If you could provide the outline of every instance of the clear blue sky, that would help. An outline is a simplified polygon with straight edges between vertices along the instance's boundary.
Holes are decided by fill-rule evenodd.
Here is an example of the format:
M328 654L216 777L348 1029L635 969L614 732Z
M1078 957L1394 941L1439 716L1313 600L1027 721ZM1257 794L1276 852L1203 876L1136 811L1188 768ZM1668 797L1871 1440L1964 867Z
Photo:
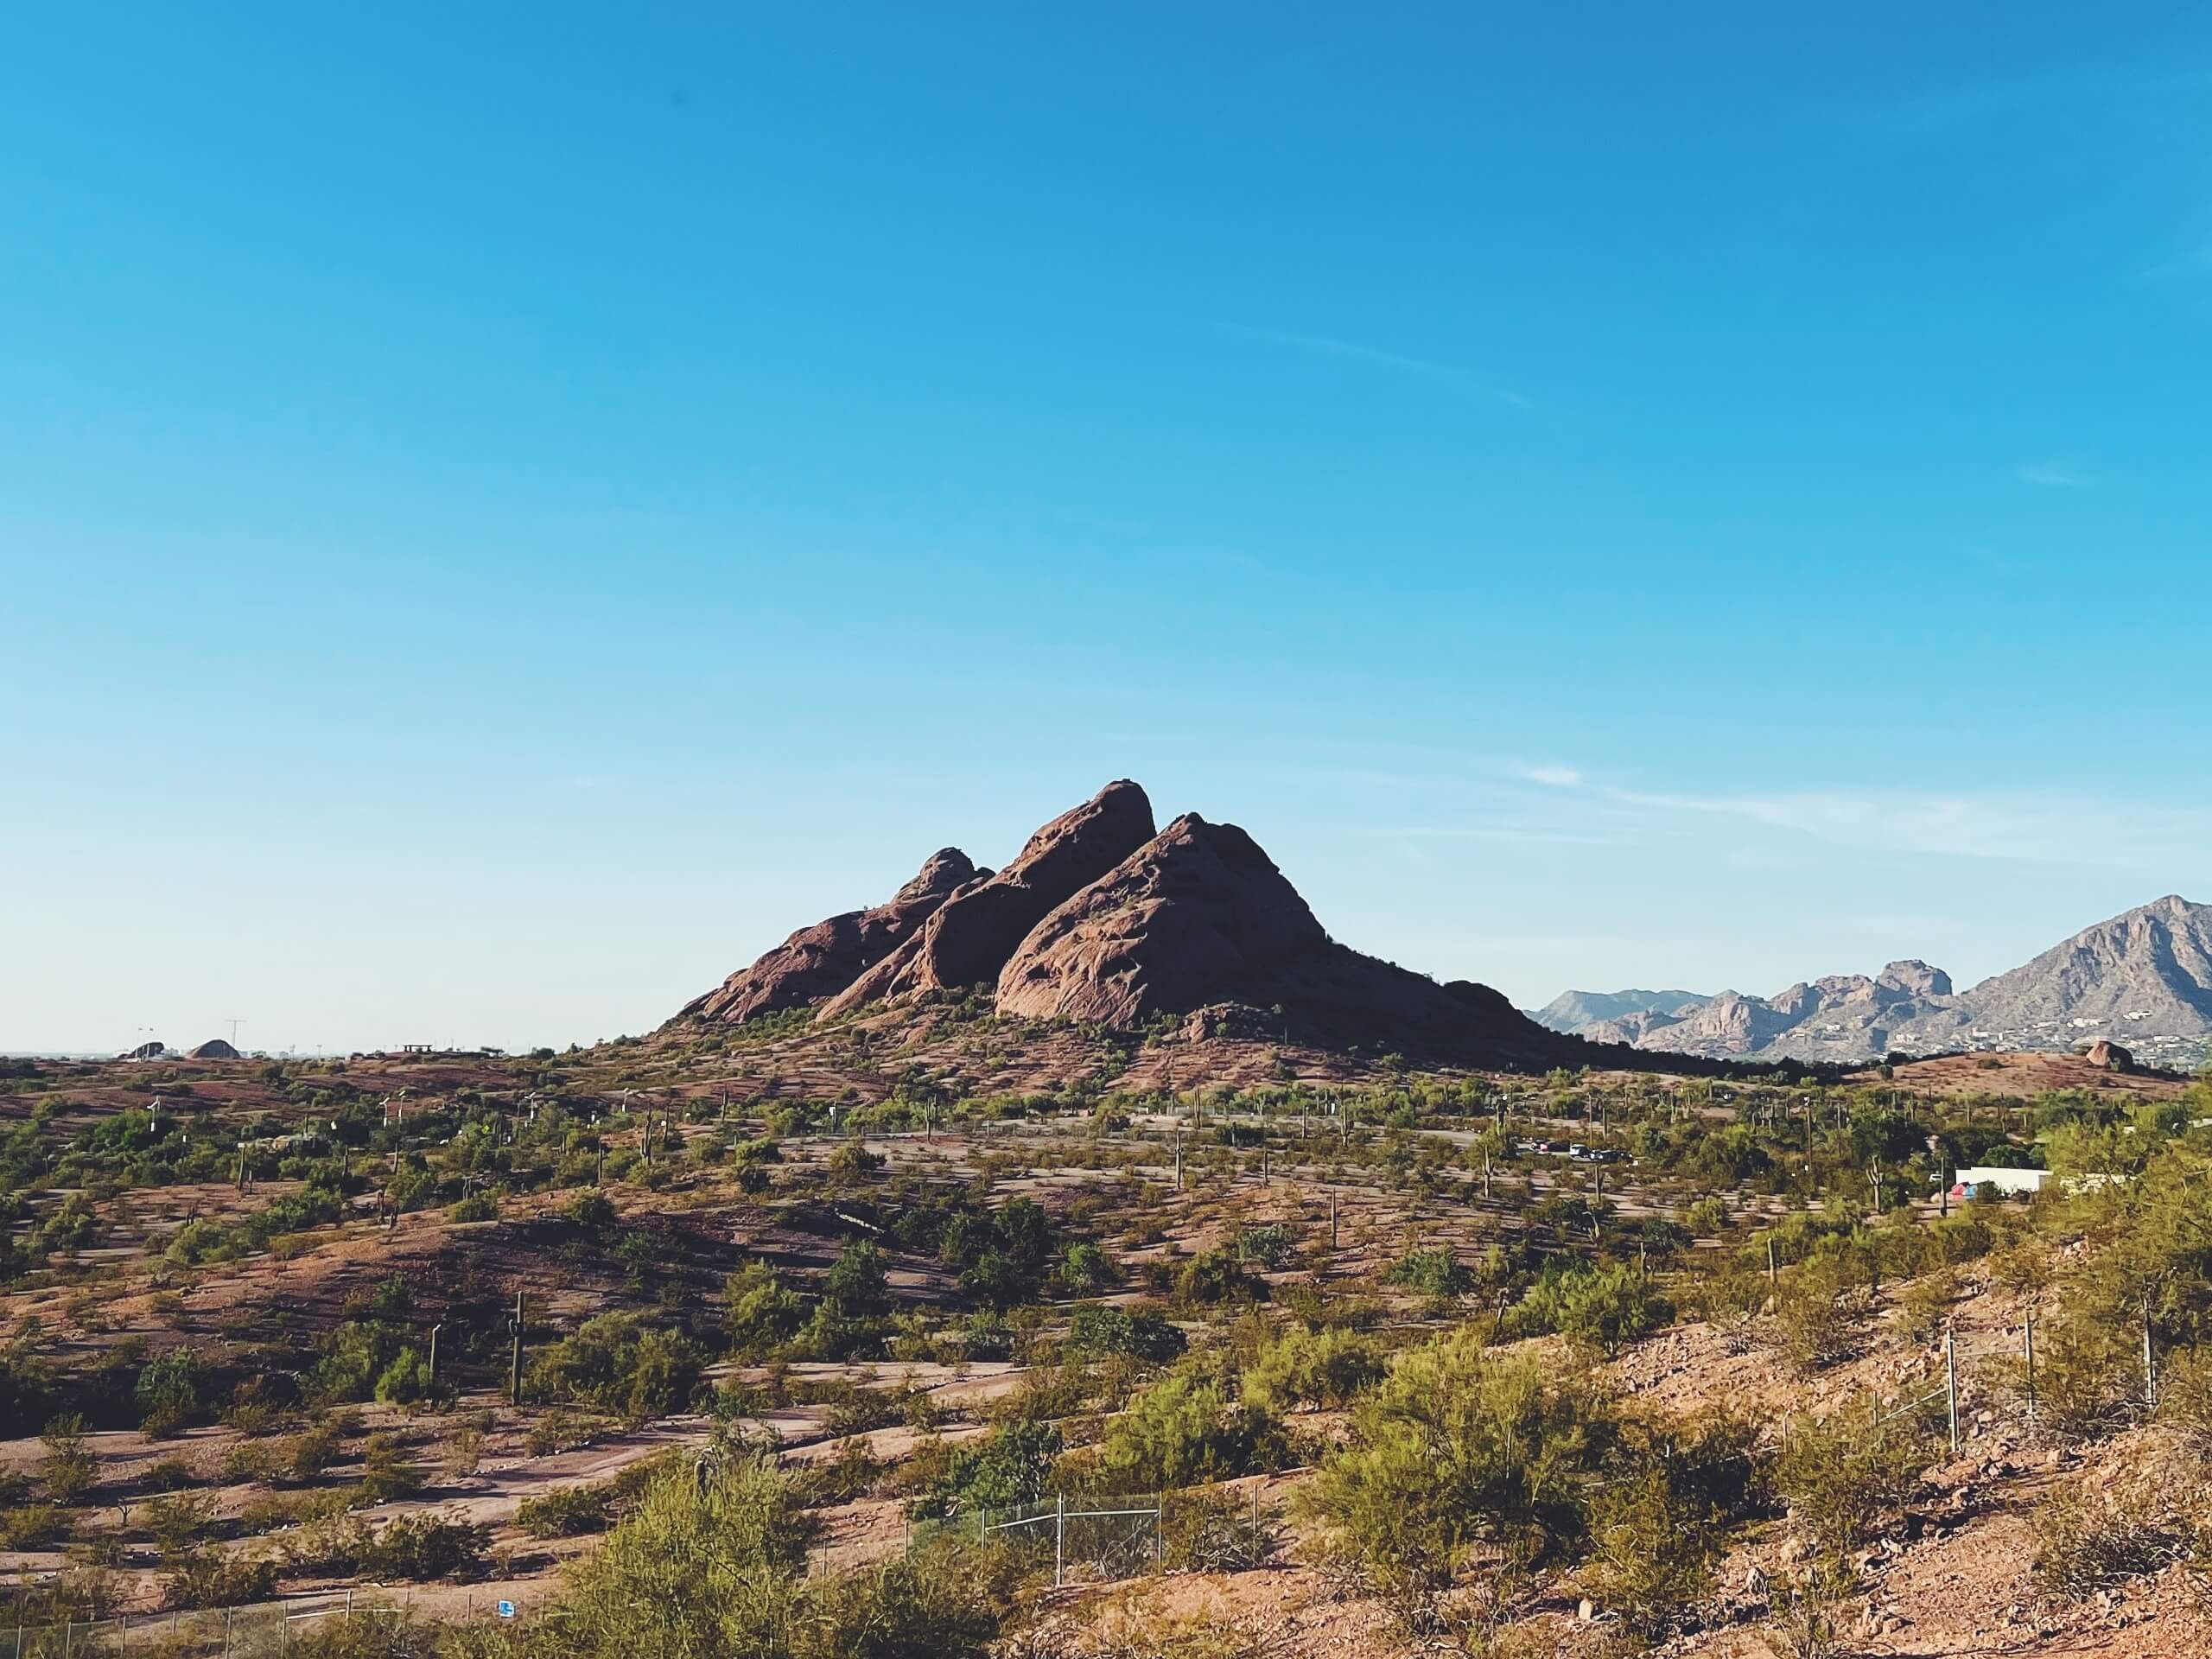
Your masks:
M2212 21L2199 7L2016 4L1619 8L199 6L19 8L0 31L1 1048L95 1048L227 1032L262 1046L562 1041L641 1029L798 924L881 896L944 842L996 864L1037 822L1116 775L1255 832L1348 943L1538 1001L1569 984L1751 988L1922 954L1970 980L2169 889L2212 898L2212 740L2202 662L2212 482Z

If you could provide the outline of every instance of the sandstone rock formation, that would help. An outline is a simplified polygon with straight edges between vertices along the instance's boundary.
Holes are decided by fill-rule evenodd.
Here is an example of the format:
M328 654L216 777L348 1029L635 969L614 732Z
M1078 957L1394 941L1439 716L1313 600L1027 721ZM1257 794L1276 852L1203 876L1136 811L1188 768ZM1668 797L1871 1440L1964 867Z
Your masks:
M965 883L896 949L825 1002L820 1016L828 1020L864 1004L932 989L951 989L994 982L1027 935L1049 912L1112 869L1154 836L1151 804L1139 785L1123 779L1109 785L1090 800L1060 815L1034 834L1019 856L996 874Z
M1368 1045L1539 1063L1570 1046L1525 1018L1494 990L1464 982L1446 986L1351 950L1332 940L1294 888L1245 831L1191 814L1179 817L1114 869L1052 911L1020 944L998 976L995 1003L1002 1014L1136 1026L1154 1017L1225 1007L1224 1020L1237 1023L1236 1009L1257 1011L1256 1022L1300 1040Z
M911 938L958 887L985 876L958 848L944 848L931 856L915 877L882 906L840 914L794 932L781 944L683 1009L677 1017L735 1023L823 1001L836 995Z
M1243 830L1186 814L1155 835L1150 801L1136 784L1122 779L1044 826L1001 872L973 871L957 850L941 852L888 904L805 928L677 1014L669 1025L742 1021L810 1003L824 1020L874 1002L896 1004L921 992L983 987L1001 1014L1132 1026L1173 1015L1201 1036L1302 1041L1476 1064L1543 1065L1611 1063L1618 1056L1533 1022L1485 985L1438 982L1352 950L1332 939L1291 884Z

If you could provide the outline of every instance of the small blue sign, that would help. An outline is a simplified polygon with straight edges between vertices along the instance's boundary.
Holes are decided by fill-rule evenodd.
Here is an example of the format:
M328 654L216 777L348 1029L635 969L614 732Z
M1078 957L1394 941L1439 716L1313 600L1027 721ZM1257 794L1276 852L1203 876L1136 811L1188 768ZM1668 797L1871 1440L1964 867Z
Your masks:
M513 1618L516 1614L515 1604L510 1600L502 1599L498 1602L496 1609L498 1617L504 1618Z

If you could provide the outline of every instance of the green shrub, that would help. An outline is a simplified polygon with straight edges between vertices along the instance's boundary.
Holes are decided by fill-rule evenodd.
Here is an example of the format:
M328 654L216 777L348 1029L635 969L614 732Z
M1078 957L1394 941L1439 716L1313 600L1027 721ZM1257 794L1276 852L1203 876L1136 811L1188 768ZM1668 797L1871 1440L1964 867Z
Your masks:
M200 1420L207 1411L205 1394L210 1381L207 1367L199 1356L189 1349L181 1349L149 1361L141 1370L134 1389L144 1433L157 1438L169 1436Z
M1071 1314L1065 1349L1072 1355L1102 1357L1121 1355L1150 1363L1164 1363L1179 1357L1187 1346L1187 1338L1179 1328L1154 1310L1091 1303L1076 1308Z
M1329 1456L1310 1490L1313 1508L1337 1530L1344 1547L1387 1584L1414 1589L1443 1589L1480 1546L1495 1546L1527 1562L1541 1561L1578 1547L1588 1532L1585 1505L1589 1484L1605 1471L1619 1435L1618 1420L1606 1401L1576 1379L1547 1377L1533 1358L1495 1356L1471 1331L1461 1330L1399 1355L1380 1387L1362 1396L1353 1408L1351 1444Z
M619 1313L594 1315L568 1338L537 1354L527 1369L526 1387L532 1399L588 1404L636 1422L684 1408L691 1402L703 1369L703 1358L694 1344L679 1333L645 1325L637 1315Z
M1449 1247L1411 1251L1396 1262L1384 1275L1386 1281L1408 1288L1432 1300L1443 1300L1464 1294L1471 1285L1471 1276Z
M1294 1325L1266 1346L1243 1375L1240 1392L1246 1403L1278 1413L1302 1406L1338 1406L1349 1403L1357 1394L1379 1382L1384 1370L1381 1350L1372 1339L1340 1328L1315 1332Z
M1879 1402L1868 1399L1821 1418L1804 1417L1791 1421L1774 1465L1774 1481L1797 1524L1816 1549L1833 1559L1871 1538L1880 1521L1900 1511L1920 1489L1923 1473L1936 1456L1936 1444L1923 1426L1910 1415L1884 1424Z
M1510 1314L1507 1327L1512 1336L1529 1336L1556 1332L1612 1358L1625 1342L1637 1339L1664 1325L1673 1318L1674 1307L1645 1275L1625 1265L1579 1265L1548 1270Z
M1011 1508L1034 1501L1046 1491L1065 1443L1057 1427L1029 1418L1001 1423L985 1437L962 1444L952 1452L944 1481L909 1507L918 1517Z
M776 1269L756 1261L730 1276L726 1284L727 1324L733 1356L741 1358L761 1358L790 1340L800 1328L805 1319L804 1305L796 1294L785 1286Z
M1113 1491L1158 1491L1214 1482L1272 1466L1281 1460L1284 1449L1280 1429L1270 1412L1233 1398L1229 1389L1204 1366L1186 1360L1138 1392L1127 1409L1109 1422L1098 1460L1101 1474Z

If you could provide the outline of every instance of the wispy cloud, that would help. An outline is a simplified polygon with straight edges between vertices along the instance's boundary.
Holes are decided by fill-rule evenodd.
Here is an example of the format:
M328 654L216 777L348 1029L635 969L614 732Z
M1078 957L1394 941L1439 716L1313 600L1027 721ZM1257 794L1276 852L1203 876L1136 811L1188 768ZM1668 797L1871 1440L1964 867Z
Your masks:
M1555 764L1543 764L1522 766L1519 775L1529 781L1555 788L1572 788L1584 782L1582 772L1574 766Z
M1231 336L1298 351L1307 354L1344 360L1428 381L1472 402L1501 405L1532 412L1541 407L1535 401L1517 391L1491 384L1459 367L1330 336L1275 330L1236 324L1217 324L1220 332Z
M2171 97L2196 98L2212 79L2204 66L2143 63L2083 67L2060 73L2001 79L1942 89L1855 112L1856 125L1878 137L1907 141L1942 139L1991 127L2016 118L2037 116L2077 106L2134 107Z
M2016 470L2016 476L2024 483L2040 487L2078 490L2094 487L2098 480L2062 462L2023 463Z
M1502 760L1454 779L1460 807L1368 830L1368 834L1400 845L1482 842L1630 846L1706 858L1722 865L1772 867L1791 863L1808 843L1866 858L1921 857L2153 870L2167 880L2204 867L2204 847L2212 842L2212 807L2158 805L2054 789L1936 791L1851 786L1741 791L1648 789L1614 783L1566 763L1528 764Z

